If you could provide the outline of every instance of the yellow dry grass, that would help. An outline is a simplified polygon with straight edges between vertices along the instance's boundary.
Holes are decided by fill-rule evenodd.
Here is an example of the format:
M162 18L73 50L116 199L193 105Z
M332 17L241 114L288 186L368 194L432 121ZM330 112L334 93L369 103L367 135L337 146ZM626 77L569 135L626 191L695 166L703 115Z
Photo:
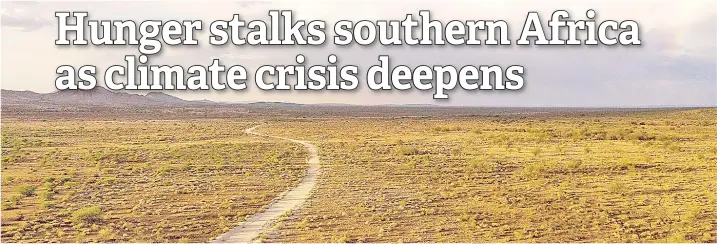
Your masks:
M504 119L498 118L444 119L336 119L283 121L262 129L266 132L312 141L319 147L323 170L322 176L311 202L282 221L266 235L267 241L312 242L534 242L684 242L688 241L715 242L717 174L715 139L717 135L717 109L645 112L613 116Z
M345 117L296 119L265 118L270 124L257 129L263 133L309 141L318 147L323 171L308 204L284 217L263 236L265 241L310 242L647 242L716 242L717 175L717 109L697 109L594 114L489 116L483 117L369 118ZM265 207L277 195L296 184L304 174L306 151L300 145L263 137L244 135L243 130L257 121L250 119L118 120L67 120L43 121L2 119L2 241L48 242L101 241L156 242L208 241Z
M297 183L304 175L306 153L301 146L266 138L244 135L242 131L250 125L249 121L206 120L164 121L24 121L3 119L2 128L2 238L4 242L83 242L104 241L141 242L201 242L210 240L263 208L279 194Z

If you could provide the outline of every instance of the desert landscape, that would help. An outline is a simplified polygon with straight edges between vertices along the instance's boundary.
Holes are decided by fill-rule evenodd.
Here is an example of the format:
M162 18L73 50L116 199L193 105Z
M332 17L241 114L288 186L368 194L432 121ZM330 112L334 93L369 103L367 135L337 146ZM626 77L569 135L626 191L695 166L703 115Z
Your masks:
M2 242L209 242L285 200L284 193L298 187L307 176L309 152L302 141L316 147L320 169L305 201L271 221L252 240L271 242L717 242L716 164L717 108L495 108L418 105L358 106L335 104L313 105L278 103L225 104L208 101L187 101L165 94L134 95L98 89L90 92L59 92L47 94L2 90Z

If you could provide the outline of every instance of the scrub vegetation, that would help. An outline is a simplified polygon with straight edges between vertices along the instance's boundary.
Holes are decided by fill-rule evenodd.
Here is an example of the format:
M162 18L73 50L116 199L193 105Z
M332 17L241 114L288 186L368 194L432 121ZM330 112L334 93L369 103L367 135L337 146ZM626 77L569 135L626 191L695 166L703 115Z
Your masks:
M266 235L267 241L310 242L648 242L715 242L717 174L715 139L717 135L717 109L656 111L617 115L508 118L464 118L334 119L279 122L263 129L266 133L284 135L311 141L318 146L323 166L322 178L310 203L299 211L295 211Z
M133 119L119 115L62 119L58 114L51 120L2 117L2 242L208 242L264 208L286 190L297 185L305 174L307 151L300 144L244 133L244 129L266 122L256 130L263 134L308 141L317 146L322 171L307 203L283 216L260 236L266 242L716 242L717 147L717 109L680 109L600 111L587 112L567 109L530 113L521 111L488 115L468 114L451 116L439 114L405 117L390 114L411 113L418 108L364 108L353 115L340 112L357 108L329 107L319 111L289 105L285 110L260 117L237 115L205 119L213 110L191 118L151 120L149 112ZM426 111L448 112L427 107Z
M298 183L304 174L306 152L301 146L277 140L246 135L242 132L251 124L246 121L187 120L183 121L62 121L58 122L36 121L15 121L3 118L2 128L2 242L203 242L208 241L262 209L282 192Z

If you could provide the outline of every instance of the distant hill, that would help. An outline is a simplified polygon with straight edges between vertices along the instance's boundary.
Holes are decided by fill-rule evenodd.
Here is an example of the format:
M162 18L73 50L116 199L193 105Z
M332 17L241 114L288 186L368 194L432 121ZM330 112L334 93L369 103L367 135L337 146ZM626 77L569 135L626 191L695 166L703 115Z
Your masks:
M151 92L147 94L146 93L145 97L155 101L158 101L169 104L183 104L188 102L188 101L160 92Z
M692 108L611 108L547 107L476 107L446 106L426 104L414 104L365 106L335 103L319 104L304 104L285 102L250 101L246 102L218 102L206 100L188 101L160 92L150 92L144 95L110 91L101 87L86 91L60 91L49 93L39 93L27 91L0 90L2 118L99 118L103 119L118 118L167 119L202 118L220 118L276 116L294 118L325 117L444 117L479 117L497 119L547 118L557 116L565 117L610 116L629 113Z
M3 106L15 106L41 108L83 107L161 107L176 106L199 105L210 105L215 103L208 101L188 101L160 92L151 92L145 95L131 94L124 92L114 92L102 87L97 87L91 90L66 90L49 93L37 93L29 91L0 90L0 98Z
M247 106L263 108L272 107L281 107L294 108L308 106L304 104L285 102L251 101L235 103L225 102L218 102L204 99L204 100L189 101L161 92L150 92L144 95L134 94L130 94L125 92L111 91L103 87L97 87L91 90L66 90L49 93L39 93L28 91L0 90L0 95L2 106L6 108L11 107L22 109L26 108L35 109L61 109L78 108L82 109L97 108L139 108L162 107L195 107L218 106L230 107L241 106ZM334 103L335 104L321 104L321 106L350 106L350 105Z

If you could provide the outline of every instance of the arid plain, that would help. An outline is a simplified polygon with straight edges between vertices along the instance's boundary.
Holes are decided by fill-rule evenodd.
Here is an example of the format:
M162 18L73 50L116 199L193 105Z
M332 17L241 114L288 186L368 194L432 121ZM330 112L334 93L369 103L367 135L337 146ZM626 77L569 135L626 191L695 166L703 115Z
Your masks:
M208 242L264 209L284 192L298 185L305 176L307 151L302 145L281 139L243 133L245 129L259 124L258 133L306 141L317 147L321 170L308 202L276 219L257 239L270 242L582 242L717 242L716 162L717 109L584 109L480 109L393 107L321 107L284 104L249 108L161 109L134 111L57 111L5 109L2 120L2 242L81 242L104 241L135 242Z

